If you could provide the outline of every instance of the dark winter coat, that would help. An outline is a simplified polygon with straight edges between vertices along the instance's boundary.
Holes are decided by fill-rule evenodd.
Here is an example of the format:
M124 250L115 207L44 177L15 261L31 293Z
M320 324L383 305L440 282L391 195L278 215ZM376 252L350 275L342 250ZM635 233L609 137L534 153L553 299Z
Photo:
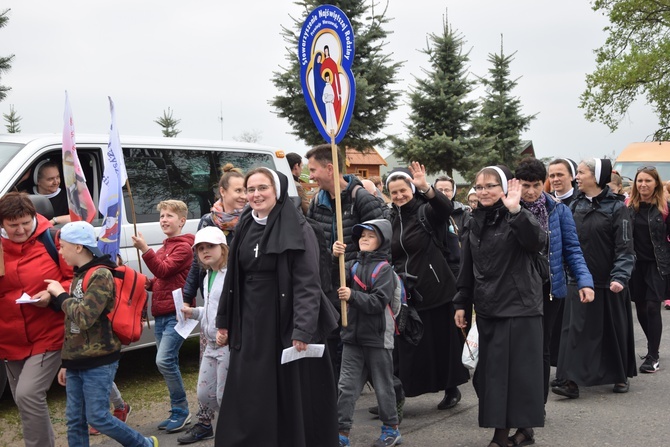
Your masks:
M578 195L571 203L571 207L578 232L579 241L589 270L593 277L595 287L608 289L612 281L618 282L624 286L628 285L635 263L635 255L633 245L631 216L625 204L621 201L610 191L609 187L605 187L599 195L590 200L583 194ZM569 278L570 282L574 282L573 278Z
M153 316L162 316L176 313L172 291L183 287L189 272L193 259L193 251L192 246L194 242L195 236L187 233L167 238L163 241L163 246L155 252L151 248L141 256L154 277L150 280L151 300L151 312Z
M454 209L451 216L454 220L457 226L457 231L461 242L464 228L466 223L471 217L471 208L457 201L453 201Z
M651 239L654 249L654 256L659 273L663 276L670 274L670 244L668 241L669 227L668 222L668 217L664 218L656 206L649 207L649 217L648 222ZM634 224L636 215L635 211L631 206L630 210L633 216L632 221Z
M464 309L468 303L474 303L474 309L477 314L485 318L499 318L522 317L542 315L543 310L542 281L533 264L533 259L546 245L546 233L532 214L527 210L522 208L518 214L510 214L501 201L491 207L479 207L473 211L473 217L466 225L463 244L462 262L458 282L458 293L453 303L456 309Z
M394 321L388 307L395 291L395 277L392 266L387 263L381 267L373 282L372 274L379 263L387 261L390 252L392 232L390 222L382 219L365 222L377 229L376 233L382 237L380 246L377 250L370 252L359 251L356 259L346 263L347 284L351 291L347 310L348 326L341 328L341 338L344 343L349 343L367 347L393 349L394 345ZM352 266L358 262L355 274L363 285L354 280L351 273Z
M455 278L442 252L433 241L430 235L419 221L418 214L419 207L425 207L425 215L432 228L437 228L448 220L453 210L453 203L448 197L440 193L436 193L434 197L428 200L421 196L417 196L401 207L394 205L391 215L391 221L393 232L391 246L394 269L399 274L404 273L418 277L415 284L409 280L405 282L408 292L408 296L418 310L425 310L438 307L452 301L453 297L456 292ZM417 292L422 297L422 301L417 301L416 293L412 292Z
M549 216L548 224L549 228L549 253L551 293L554 298L565 298L567 294L567 281L565 268L567 264L573 278L577 278L577 284L579 289L587 287L594 288L593 279L586 265L577 234L574 220L570 209L562 203L556 202L554 198L547 193L543 193L546 199L547 209Z
M351 243L351 232L354 225L370 220L382 218L382 204L364 188L360 180L355 175L345 175L344 177L349 185L341 192L343 240L346 245L345 260L351 260L356 257L357 249L355 245ZM335 208L335 202L330 196L329 191L321 190L311 201L307 216L317 221L323 229L330 248L337 239ZM333 276L334 281L340 276L336 272ZM355 200L352 193L356 186ZM337 262L334 262L334 269L337 269Z

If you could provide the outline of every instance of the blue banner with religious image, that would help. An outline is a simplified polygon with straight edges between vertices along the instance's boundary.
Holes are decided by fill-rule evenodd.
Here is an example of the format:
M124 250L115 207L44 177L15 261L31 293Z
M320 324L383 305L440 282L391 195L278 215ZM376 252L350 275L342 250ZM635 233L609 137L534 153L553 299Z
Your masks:
M318 130L327 142L331 143L331 134L334 138L335 143L339 143L345 135L349 125L353 111L356 91L354 76L351 70L354 57L354 33L349 20L339 8L331 5L322 5L313 10L306 18L300 34L298 52L302 87L307 106Z

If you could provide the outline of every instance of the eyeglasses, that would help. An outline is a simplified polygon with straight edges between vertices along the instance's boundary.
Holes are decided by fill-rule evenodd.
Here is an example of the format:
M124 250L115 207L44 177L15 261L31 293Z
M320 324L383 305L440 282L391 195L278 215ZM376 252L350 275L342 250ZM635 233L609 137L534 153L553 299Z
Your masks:
M448 193L450 193L454 190L447 188L437 188L437 191L441 192L445 194Z
M253 194L257 191L262 193L270 189L272 185L262 184L255 187L250 187L246 188L246 193L249 195Z
M488 184L486 185L482 185L484 186L478 185L474 186L474 190L477 192L480 192L484 190L489 191L493 190L494 188L499 187L502 185L500 184Z
M472 206L476 206L478 204L478 200L468 200L468 204Z
M645 170L653 171L657 169L656 168L655 166L642 166L637 168L637 172L639 172Z

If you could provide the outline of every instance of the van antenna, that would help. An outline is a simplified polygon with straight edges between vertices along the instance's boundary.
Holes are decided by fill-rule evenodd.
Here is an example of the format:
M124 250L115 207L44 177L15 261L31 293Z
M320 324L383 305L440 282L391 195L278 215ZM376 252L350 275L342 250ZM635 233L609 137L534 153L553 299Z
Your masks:
M223 140L223 109L222 102L221 100L220 107L220 115L218 118L219 121L221 126L221 140Z

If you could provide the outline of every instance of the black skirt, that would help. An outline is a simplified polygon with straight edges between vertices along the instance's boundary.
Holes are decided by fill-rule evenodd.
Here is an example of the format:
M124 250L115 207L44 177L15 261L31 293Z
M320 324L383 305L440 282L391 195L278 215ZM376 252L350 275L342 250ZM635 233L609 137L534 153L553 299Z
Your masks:
M473 381L479 400L479 427L495 428L544 427L543 370L543 336L542 315L530 317L504 318L497 319L477 317L476 322L479 333L479 362L474 375Z
M462 364L461 357L464 340L462 335L455 325L454 318L455 311L452 303L447 303L439 307L418 312L424 326L424 334L417 347L411 344L402 337L395 337L399 363L399 375L406 397L413 397L428 393L432 393L452 388L467 382L470 376L468 371Z
M276 258L270 255L255 257L253 249L263 229L253 225L243 237L239 251L239 264L243 276L240 281L241 304L240 349L231 349L230 365L217 422L215 447L337 447L337 392L330 361L327 350L322 358L305 358L285 364L280 364L283 347L281 343L281 330L278 323L279 299L276 278Z
M655 261L649 262L638 261L632 274L630 282L631 300L642 305L645 301L660 302L666 299L666 277L661 275L658 270L657 265Z
M581 304L576 285L569 285L565 305L557 372L557 376L572 381L581 386L590 386L620 383L637 374L631 305L628 287L618 294L604 288L596 288L594 302Z

